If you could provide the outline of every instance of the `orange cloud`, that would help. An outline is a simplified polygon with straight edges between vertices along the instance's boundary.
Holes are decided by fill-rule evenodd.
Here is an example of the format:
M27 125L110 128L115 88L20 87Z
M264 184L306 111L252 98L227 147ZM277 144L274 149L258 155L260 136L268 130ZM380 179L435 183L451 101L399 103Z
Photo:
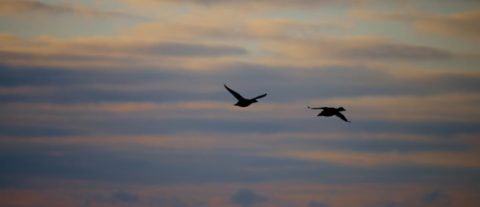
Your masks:
M56 88L52 87L42 87L36 86L38 87L28 86L21 86L19 87L0 87L0 95L15 95L40 94L51 93L57 90Z
M398 10L390 12L377 12L362 10L353 10L353 15L370 20L383 21L387 20L404 21L412 24L415 30L427 34L445 36L455 38L463 38L476 41L480 41L480 29L477 24L480 19L480 12L475 10L455 13L448 15L422 11L410 8L402 8Z
M451 15L445 16L436 16L428 18L420 18L414 22L415 27L418 31L427 33L440 35L452 37L461 37L476 41L480 41L480 28L477 23L480 22L480 11L473 11L469 12L456 13Z
M404 153L388 152L390 153L375 153L359 152L337 151L304 151L291 151L278 153L279 156L284 156L302 159L310 160L323 161L348 165L370 166L408 164L414 164L432 166L456 167L475 168L480 168L480 164L479 151L467 152L426 152Z
M352 37L340 38L323 36L314 38L296 38L284 39L281 41L268 41L265 45L265 47L284 58L297 61L308 62L312 64L335 60L339 62L347 60L351 63L369 63L380 62L401 63L405 61L438 61L452 59L457 55L454 52L438 48L401 43L379 37Z
M143 67L168 67L172 68L185 67L192 65L199 60L207 58L214 62L222 62L226 60L235 60L242 56L247 55L248 51L243 47L218 43L200 43L164 40L163 39L149 40L142 39L141 37L125 36L111 38L107 37L85 38L75 38L65 39L46 37L42 37L31 40L24 40L13 42L11 38L6 38L0 39L7 43L0 47L0 62L5 64L25 66L40 66L74 68L126 68L139 67L139 63ZM214 55L216 59L211 59Z

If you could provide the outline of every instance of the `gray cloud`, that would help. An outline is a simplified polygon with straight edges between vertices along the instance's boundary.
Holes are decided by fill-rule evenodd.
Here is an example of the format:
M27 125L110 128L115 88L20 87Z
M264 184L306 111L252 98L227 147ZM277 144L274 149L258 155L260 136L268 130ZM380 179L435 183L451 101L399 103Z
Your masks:
M261 203L268 201L268 198L262 195L258 194L254 191L249 189L241 189L234 193L231 197L231 201L235 204L239 205L243 207L250 207L255 205Z
M385 202L379 202L366 206L369 207L404 207L404 205L402 205L396 202L391 201L387 201Z
M448 59L453 57L452 53L448 51L430 47L422 46L417 46L401 44L386 43L384 44L375 44L362 47L358 48L350 48L342 52L344 56L355 58L378 59L386 59L409 60L441 60Z
M71 4L50 4L35 0L0 0L0 11L4 12L5 14L22 12L27 13L36 12L40 12L48 14L76 14L89 16L100 17L117 17L126 18L145 19L142 17L133 15L121 12L113 11L103 11Z
M426 121L422 122L401 122L382 120L356 120L355 117L349 117L356 122L350 126L339 125L338 119L320 119L306 109L302 112L304 117L285 117L276 119L265 112L243 114L239 112L221 112L225 116L211 117L213 113L220 113L214 110L200 111L179 108L171 112L159 110L119 114L99 111L85 111L67 112L57 111L15 110L5 107L1 123L4 131L0 134L22 138L35 138L35 132L39 133L38 137L78 135L87 135L92 132L113 135L159 135L174 134L178 132L207 133L276 133L299 132L307 133L343 131L347 132L402 133L448 137L461 133L480 133L479 123L451 122L447 121L441 122ZM457 151L469 148L463 144L451 142L447 140L430 143L403 141L384 141L373 142L360 140L349 142L340 140L336 141L302 140L294 141L290 140L290 143L283 143L306 148L315 146L326 149L385 152L391 151L414 152L429 150L436 151ZM47 120L41 120L36 117L51 117ZM18 117L22 117L22 121L18 123ZM225 105L230 106L227 102Z
M92 193L85 193L78 196L82 199L82 206L88 207L93 206L102 206L106 205L111 206L150 206L173 207L188 207L192 206L199 207L205 207L207 206L205 202L196 199L184 200L174 196L166 196L151 195L141 196L135 192L120 190L121 191L106 192L98 191L98 189L94 188ZM120 183L120 185L113 185L118 186L128 187L128 184ZM106 185L110 187L110 183Z
M286 141L285 145L294 146L302 146L303 149L310 149L341 150L363 152L400 152L439 151L443 151L458 152L466 150L470 148L468 144L463 144L445 140L440 140L433 142L410 141L396 140L357 140L352 135L352 139L344 140L306 140L297 138L297 139Z
M31 0L2 0L0 5L0 10L4 11L5 12L23 12L38 11L55 13L72 12L75 10L71 7L64 5L55 5L44 3L39 1Z
M310 203L309 201L308 207L329 207L329 205L325 203L321 202L311 201Z
M243 55L248 54L246 50L240 47L233 46L211 45L206 45L186 43L177 43L173 42L171 43L160 43L149 45L144 46L139 48L134 48L131 50L138 51L144 53L149 53L161 55L172 56L186 56L203 57L224 56L239 55Z
M271 1L265 0L247 0L239 2L240 1L230 0L188 0L184 2L186 2L195 4L212 6L230 4L238 5L239 4L252 4L259 5L282 6L286 6L303 7L315 5L327 4L331 4L344 3L349 1L341 0L301 0L295 1L283 0L279 0L274 4L271 3ZM170 2L177 3L177 1L167 0L154 0L152 1L163 2Z
M132 204L140 202L140 197L137 195L129 192L123 191L117 191L112 194L112 198L114 201L118 201L122 203L125 203Z
M50 126L21 126L23 127L15 126L10 126L7 124L2 124L4 123L0 124L0 136L21 137L25 138L32 137L43 137L62 136L66 136L76 134L74 130L70 130L66 128L60 127Z
M432 182L438 184L453 182L467 186L473 185L472 180L479 179L478 169L433 167L413 165L396 165L372 167L348 166L325 162L311 161L255 155L251 151L227 149L221 150L170 150L157 147L143 147L136 145L129 145L125 147L111 148L88 145L69 144L25 144L21 146L8 144L2 144L0 154L0 164L5 167L0 169L0 180L1 188L18 187L30 187L40 180L79 180L117 184L156 185L187 183L191 184L240 182L245 183L261 183L277 181L288 182L302 182L330 184L349 184L370 182L381 183L399 183L412 182L419 183ZM265 201L265 196L249 191L239 190L231 198L236 204L247 206ZM128 202L148 202L146 198L135 198L139 195L111 194L107 198L116 198ZM425 196L425 201L440 202L442 197L434 194Z
M448 194L443 191L439 190L433 190L435 191L428 192L423 195L422 200L424 202L428 204L434 204L437 206L451 206L451 202L450 197Z
M96 188L93 192L87 193L79 196L82 201L82 206L88 207L92 206L103 205L108 205L135 206L140 204L143 202L139 195L132 192L126 191L101 192L95 192Z
M178 102L201 101L215 101L230 106L232 98L222 87L223 83L231 84L236 89L249 94L269 92L266 104L277 104L295 103L299 109L304 109L306 104L313 99L323 99L335 97L376 96L393 96L400 95L419 96L431 94L477 92L480 88L480 77L467 74L444 74L410 78L396 77L383 71L360 67L347 68L334 66L318 68L275 68L262 65L236 64L227 67L218 72L204 72L200 73L182 70L143 69L131 70L75 70L32 68L14 68L0 65L0 85L2 90L19 87L54 87L54 91L0 94L0 99L2 119L0 129L2 136L33 137L63 136L86 133L90 130L107 134L150 135L171 134L177 131L192 132L239 133L308 132L331 132L339 129L336 120L315 119L314 113L306 110L297 112L304 113L303 117L284 117L280 119L272 119L271 112L262 112L255 115L224 110L220 113L211 109L177 109L173 111L155 110L125 114L91 110L59 110L36 108L34 104L59 104L59 107L84 104L88 108L90 104L130 102L134 103L173 104ZM479 132L479 123L436 122L425 121L413 123L402 123L384 120L359 120L355 117L351 117L356 123L343 130L350 132L361 132L366 130L370 132L411 133L446 136L450 136L460 132L469 133ZM433 144L409 142L373 142L361 141L345 143L340 140L335 142L304 140L313 146L362 151L373 151L380 152L389 151L462 150L466 146L445 142L438 142ZM28 103L32 106L27 111L24 107L15 108L16 103ZM147 86L137 90L131 90L130 87L143 86ZM165 87L156 84L177 85L174 87ZM49 121L39 119L38 117L51 117ZM302 142L292 143L301 147ZM212 113L220 116L211 118ZM103 85L112 88L102 88ZM322 123L317 126L312 123ZM21 123L18 117L22 117Z
M32 86L43 86L56 87L56 93L36 93L8 94L0 95L0 102L13 102L17 101L30 102L81 103L104 101L164 101L169 102L193 100L204 100L231 101L230 97L225 95L224 90L221 86L226 83L245 91L256 93L269 92L269 100L276 102L308 100L315 98L345 97L383 95L415 95L438 94L450 92L477 92L480 88L480 76L468 73L433 73L429 75L409 77L397 77L384 71L363 67L349 67L329 66L316 68L272 67L239 63L224 67L222 71L198 73L180 69L175 70L149 69L123 70L75 70L32 68L15 68L0 65L0 84L5 90L9 87ZM159 87L163 85L173 85L177 83L183 83L180 87L170 88ZM141 90L129 90L129 88L142 85L150 85ZM101 85L114 86L109 89L101 88ZM203 88L218 88L218 90L203 90Z
M7 51L0 51L0 64L11 62L34 61L53 61L75 63L103 62L111 62L113 61L119 63L128 63L132 61L132 58L128 57L114 57L102 54L98 55L88 54L46 54L34 52L29 52Z
M0 64L7 64L13 62L51 62L77 64L90 64L107 62L127 65L139 60L135 56L141 56L153 58L157 57L179 57L183 58L196 57L202 57L207 58L229 56L240 56L249 54L247 50L239 46L212 44L202 44L175 42L156 42L158 43L144 44L107 45L99 43L79 44L66 44L65 47L69 48L73 51L77 50L93 52L65 52L54 54L47 54L36 52L22 52L16 51L0 50ZM111 53L120 53L120 56L112 56ZM43 47L56 47L47 44Z
M155 198L151 198L146 202L151 206L171 207L188 207L192 206L197 207L206 207L205 203L201 202L195 202L195 204L193 205L191 205L185 201L180 199L176 197L160 198L159 198L153 197Z

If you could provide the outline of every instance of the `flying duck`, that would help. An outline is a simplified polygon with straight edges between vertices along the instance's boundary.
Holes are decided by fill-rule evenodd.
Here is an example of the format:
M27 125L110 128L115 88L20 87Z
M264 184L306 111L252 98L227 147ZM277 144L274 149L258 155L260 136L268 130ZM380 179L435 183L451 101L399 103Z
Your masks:
M342 107L336 108L330 107L326 107L312 108L309 106L307 106L307 108L312 109L319 109L323 110L316 116L323 116L327 117L336 116L340 118L341 119L346 122L351 122L340 112L343 111L347 111Z
M239 101L235 104L233 105L241 107L246 107L252 104L253 103L257 102L257 98L258 99L265 97L267 95L266 93L258 96L251 99L247 99L243 97L238 93L231 89L226 85L224 83L224 87Z

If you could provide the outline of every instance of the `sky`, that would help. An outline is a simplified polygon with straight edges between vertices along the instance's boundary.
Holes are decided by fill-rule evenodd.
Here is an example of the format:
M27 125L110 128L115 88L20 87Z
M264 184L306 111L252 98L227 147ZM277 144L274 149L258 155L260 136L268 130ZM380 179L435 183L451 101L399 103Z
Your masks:
M480 205L480 37L480 2L475 0L356 0L245 0L241 1L229 0L0 0L0 205L8 207L106 207L110 206L175 207L475 207ZM235 99L224 88L223 83L247 97L269 94L247 108L234 107ZM349 124L336 117L317 117L317 112L306 107L344 107Z

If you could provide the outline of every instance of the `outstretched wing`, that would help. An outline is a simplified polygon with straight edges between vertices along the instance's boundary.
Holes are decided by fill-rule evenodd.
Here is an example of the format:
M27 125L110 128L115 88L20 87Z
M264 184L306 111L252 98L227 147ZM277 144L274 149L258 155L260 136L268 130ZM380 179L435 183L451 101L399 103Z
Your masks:
M245 98L243 97L238 93L228 87L224 84L224 87L238 100L245 100Z
M329 107L321 107L313 108L309 106L306 107L309 109L322 109L322 110L327 108Z
M340 118L346 122L351 122L348 120L347 119L344 115L340 113L336 113L335 115Z
M267 93L260 95L252 99L254 100L265 97L266 95L267 97Z

